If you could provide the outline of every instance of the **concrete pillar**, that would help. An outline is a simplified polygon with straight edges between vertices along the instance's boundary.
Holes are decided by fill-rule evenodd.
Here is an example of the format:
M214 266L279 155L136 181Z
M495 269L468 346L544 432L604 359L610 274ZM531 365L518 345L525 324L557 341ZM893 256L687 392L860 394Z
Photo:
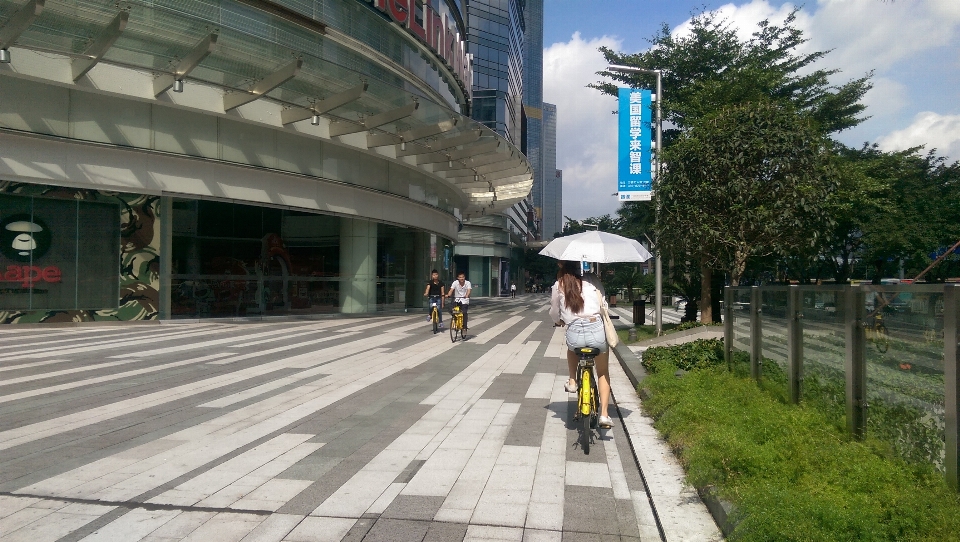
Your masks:
M159 288L158 292L159 300L159 320L171 320L171 306L172 284L171 277L172 269L173 215L172 198L168 196L161 196L159 207L160 235Z
M340 273L341 279L339 295L341 312L351 314L372 312L376 311L377 226L375 222L360 219L342 218L340 228Z

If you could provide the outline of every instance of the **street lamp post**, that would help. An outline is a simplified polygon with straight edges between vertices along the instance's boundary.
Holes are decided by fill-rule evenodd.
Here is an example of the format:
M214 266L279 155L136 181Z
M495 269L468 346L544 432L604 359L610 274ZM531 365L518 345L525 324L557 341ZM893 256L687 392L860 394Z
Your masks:
M611 65L606 70L624 73L640 73L656 75L656 114L657 118L656 141L656 169L655 182L659 180L661 172L662 116L662 70L646 69L617 65ZM653 246L655 258L655 327L657 336L662 335L662 259L658 242ZM658 210L655 206L655 222L658 217Z

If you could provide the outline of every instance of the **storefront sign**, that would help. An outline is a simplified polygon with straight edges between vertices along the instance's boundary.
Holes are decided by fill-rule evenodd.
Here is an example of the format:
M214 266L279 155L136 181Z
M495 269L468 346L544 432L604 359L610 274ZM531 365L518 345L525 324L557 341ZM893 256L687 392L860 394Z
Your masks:
M117 307L121 251L120 236L120 210L116 205L105 202L27 196L15 194L0 194L0 310L43 310L108 309Z
M618 197L620 201L650 201L652 192L651 127L651 90L620 88L618 93L619 105L618 115L619 119L618 165Z
M361 0L371 5L380 11L387 14L391 20L403 27L420 41L439 55L452 69L469 93L472 88L473 71L472 66L472 55L467 52L467 47L454 22L447 16L441 16L429 5L416 0Z
M62 273L59 267L55 266L49 266L42 268L38 266L23 266L9 265L6 269L2 276L3 282L19 282L23 288L27 288L38 282L57 283L61 282Z

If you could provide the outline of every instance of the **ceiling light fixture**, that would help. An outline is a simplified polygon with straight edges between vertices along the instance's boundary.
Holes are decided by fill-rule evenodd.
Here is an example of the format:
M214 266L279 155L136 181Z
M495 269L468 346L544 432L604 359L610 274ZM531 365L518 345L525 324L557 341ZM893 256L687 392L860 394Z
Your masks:
M0 49L0 63L10 63L11 61L11 55L8 49Z
M311 122L312 125L317 126L320 124L320 115L316 114L315 113L312 117Z
M184 86L184 81L181 79L176 79L173 84L172 88L173 92L179 93L183 92Z

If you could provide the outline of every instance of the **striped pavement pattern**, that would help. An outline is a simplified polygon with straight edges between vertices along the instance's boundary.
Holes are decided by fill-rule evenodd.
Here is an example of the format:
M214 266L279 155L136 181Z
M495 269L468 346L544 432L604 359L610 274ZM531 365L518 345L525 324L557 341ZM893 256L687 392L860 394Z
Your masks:
M562 388L566 375L562 332L549 322L543 295L480 302L471 309L469 341L452 344L448 334L433 335L422 313L366 318L247 323L218 321L113 327L54 328L29 326L0 328L0 540L38 542L309 541L661 540L652 508L629 442L618 425L598 438L588 456L577 446L571 398ZM613 393L636 396L619 372Z

